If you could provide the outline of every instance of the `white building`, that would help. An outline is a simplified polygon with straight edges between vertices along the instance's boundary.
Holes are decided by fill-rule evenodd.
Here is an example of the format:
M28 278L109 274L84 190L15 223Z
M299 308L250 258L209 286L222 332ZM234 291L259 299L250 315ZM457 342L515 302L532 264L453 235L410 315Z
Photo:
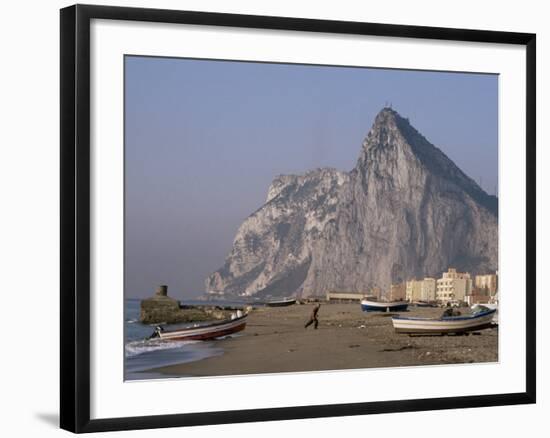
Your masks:
M436 280L432 278L427 277L422 280L411 280L406 282L406 292L405 297L409 302L420 301L434 301L436 298Z
M489 295L493 296L497 292L498 288L498 275L496 272L495 274L475 275L475 287L478 289L487 291Z
M419 301L421 296L421 286L422 282L417 280L411 280L406 282L406 292L405 296L406 300L410 302Z
M447 272L443 273L441 278L437 280L436 293L436 300L445 303L452 301L465 301L466 295L470 295L472 288L472 280L469 273L459 273L453 268L449 268Z
M436 279L427 277L422 280L420 296L421 301L429 302L436 300Z
M392 284L390 288L389 299L389 301L398 301L406 299L406 284L404 283L400 283L398 284Z
M348 292L334 291L330 291L326 293L326 301L356 301L360 302L367 294L360 292Z

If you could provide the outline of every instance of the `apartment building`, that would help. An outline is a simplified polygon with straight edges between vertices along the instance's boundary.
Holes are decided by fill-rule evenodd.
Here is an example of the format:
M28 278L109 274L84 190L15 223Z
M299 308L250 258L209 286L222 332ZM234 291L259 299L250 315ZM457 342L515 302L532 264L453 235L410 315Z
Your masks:
M471 277L469 273L458 273L455 268L449 268L447 272L443 273L441 278L436 281L436 300L445 303L451 301L465 301L465 297L470 294L473 284Z
M414 279L406 282L406 292L405 297L409 302L420 301L434 301L436 298L436 279L427 277L422 280L418 280Z
M398 284L392 284L390 288L389 299L389 301L398 301L406 299L406 284L404 283L400 283Z
M494 296L498 289L498 272L493 274L476 275L474 283L476 288L480 290L486 290L490 296Z

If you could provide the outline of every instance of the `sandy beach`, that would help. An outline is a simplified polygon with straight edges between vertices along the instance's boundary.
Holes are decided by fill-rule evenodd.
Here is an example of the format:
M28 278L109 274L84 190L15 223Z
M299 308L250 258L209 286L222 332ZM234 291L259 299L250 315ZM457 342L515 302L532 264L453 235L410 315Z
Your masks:
M147 371L174 376L209 376L346 369L480 362L494 362L498 360L498 327L471 333L467 336L411 336L394 333L389 313L363 313L359 304L322 304L319 314L319 328L315 331L312 326L304 330L304 326L312 310L313 304L299 304L288 307L274 308L257 308L250 312L246 329L233 337L211 342L218 348L223 348L224 354L197 361L158 368ZM443 309L411 307L408 316L436 317L441 315ZM464 314L468 309L460 309Z

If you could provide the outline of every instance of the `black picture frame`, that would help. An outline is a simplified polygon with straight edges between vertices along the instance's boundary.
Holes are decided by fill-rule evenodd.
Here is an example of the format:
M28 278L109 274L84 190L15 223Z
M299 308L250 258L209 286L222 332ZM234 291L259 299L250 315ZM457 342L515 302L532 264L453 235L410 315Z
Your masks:
M536 94L536 34L335 21L309 19L118 7L75 5L60 10L60 59L61 203L61 266L60 309L61 313L60 378L60 428L78 433L168 427L343 416L412 411L420 411L536 403L536 273L535 188ZM90 23L91 19L124 20L163 23L171 23L362 35L512 44L526 46L526 133L527 161L526 294L526 391L515 393L342 404L196 413L118 418L90 419L90 135Z

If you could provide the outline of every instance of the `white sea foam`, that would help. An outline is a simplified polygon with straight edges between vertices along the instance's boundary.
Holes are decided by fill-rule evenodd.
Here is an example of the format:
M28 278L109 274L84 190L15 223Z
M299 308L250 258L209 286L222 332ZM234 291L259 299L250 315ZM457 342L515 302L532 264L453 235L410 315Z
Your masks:
M170 341L154 339L149 339L145 340L134 341L130 342L125 345L125 356L129 358L130 357L134 357L144 353L155 351L163 350L176 349L184 347L186 345L195 344L202 341L195 341L191 340L183 341Z
M230 334L222 336L215 338L217 340L222 340L236 338L243 336L240 334L233 333L231 334Z

